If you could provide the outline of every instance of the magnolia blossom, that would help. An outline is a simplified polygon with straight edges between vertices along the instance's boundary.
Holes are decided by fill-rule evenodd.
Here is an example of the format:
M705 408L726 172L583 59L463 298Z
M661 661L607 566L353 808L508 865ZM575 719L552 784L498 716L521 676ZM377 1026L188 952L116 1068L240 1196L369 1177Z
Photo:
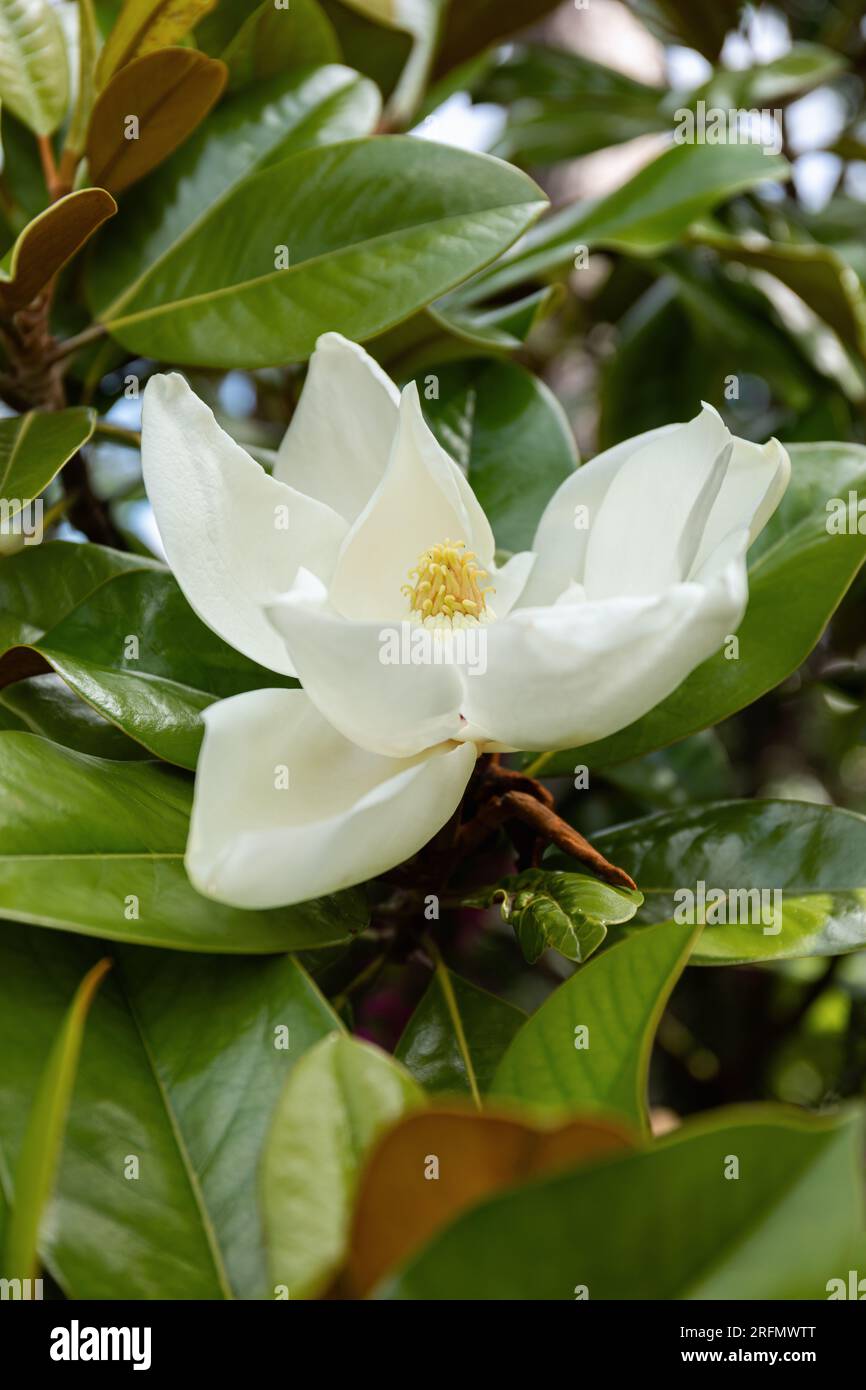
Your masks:
M428 428L414 383L400 392L360 347L331 332L319 340L299 403L270 475L224 432L179 375L155 376L145 392L142 447L145 482L170 564L194 611L229 644L267 668L299 679L304 689L262 689L217 703L207 710L187 856L188 875L200 892L237 906L266 907L297 902L373 877L418 851L457 809L480 751L547 750L588 744L628 725L665 698L739 626L748 602L746 551L779 502L790 475L789 457L774 439L762 447L732 437L716 411L706 405L690 423L653 430L605 451L562 483L541 518L531 550L497 564L493 531L468 481Z

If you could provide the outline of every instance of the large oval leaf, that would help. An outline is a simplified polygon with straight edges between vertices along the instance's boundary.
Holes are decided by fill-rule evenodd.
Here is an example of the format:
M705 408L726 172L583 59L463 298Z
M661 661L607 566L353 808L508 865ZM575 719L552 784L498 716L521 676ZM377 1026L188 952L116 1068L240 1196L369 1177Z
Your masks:
M692 964L727 964L849 952L866 945L866 817L839 808L781 800L716 803L670 812L600 834L594 842L607 854L614 854L636 875L646 899L642 915L658 922L688 908L690 900L673 898L678 888L691 891L697 902L698 884L704 883L704 898L712 888L737 895L726 900L724 916L743 920L716 922L711 915L691 957Z
M536 1013L529 1018L514 1039L496 1071L490 1093L492 1097L517 1101L532 1107L561 1112L599 1110L618 1116L636 1128L646 1130L646 1091L649 1056L656 1027L668 997L687 960L696 935L696 928L664 923L646 929L591 960L551 995Z
M50 670L56 671L83 700L158 757L182 767L194 770L203 734L202 711L215 700L264 686L291 687L297 683L268 671L234 651L196 617L170 573L145 571L125 574L106 582L36 643L11 647L0 658L0 686Z
M65 115L69 97L67 57L63 33L56 11L46 0L0 0L0 98L16 116L38 135L47 136L57 128Z
M96 75L100 86L104 86L117 69L134 59L168 46L177 44L214 5L215 0L125 0L100 55Z
M762 1106L717 1112L713 1119L695 1122L645 1152L608 1158L603 1164L548 1178L493 1198L461 1217L406 1268L382 1286L381 1297L415 1300L637 1299L824 1299L828 1280L848 1271L852 1234L862 1229L864 1214L859 1172L863 1125L859 1111L840 1120L816 1119L778 1107ZM738 1177L728 1177L731 1156L738 1160Z
M50 1219L45 1226L41 1254L69 1298L269 1298L257 1198L258 1161L270 1117L284 1081L306 1050L340 1024L293 958L231 959L115 948L115 965L90 1015ZM0 1169L12 1169L20 1148L25 1118L51 1038L76 980L96 954L96 946L70 936L52 936L7 924L0 928L0 971L7 991L0 1017L0 1045L7 1060L0 1077Z
M174 248L189 237L208 216L218 216L221 204L238 185L261 168L308 148L370 133L378 118L382 104L375 86L347 68L332 65L306 73L290 73L223 100L209 118L172 157L137 188L134 205L122 210L114 228L109 228L89 269L90 297L100 317L118 313L136 291L142 278L154 273Z
M0 499L7 503L6 514L13 517L32 499L38 496L68 460L89 438L94 428L95 412L85 407L74 407L53 413L33 412L0 421Z
M779 509L750 554L748 611L738 630L738 657L728 660L722 650L701 665L667 699L629 727L594 744L533 759L530 766L549 775L571 771L578 762L593 767L629 760L674 742L730 716L779 684L807 658L866 557L866 534L828 534L827 500L835 496L847 501L848 491L866 488L866 449L856 444L799 444L790 447L794 476Z
M306 359L322 331L336 330L357 341L372 337L432 300L494 258L524 230L545 205L538 189L524 174L493 159L429 143L420 149L410 136L361 140L304 152L252 176L235 189L118 302L95 307L109 331L134 352L200 365L256 367Z
M310 1297L321 1291L342 1260L347 1244L351 1211L362 1164L380 1132L423 1098L423 1091L401 1067L376 1047L335 1033L310 1051L290 1077L279 1100L264 1154L262 1176L263 1210L272 1282L292 1299Z
M255 954L338 943L367 923L363 895L356 890L285 909L246 911L218 904L198 895L188 882L183 864L192 792L190 780L170 768L152 763L113 762L73 752L28 733L0 732L0 914L19 921L113 939L184 950Z

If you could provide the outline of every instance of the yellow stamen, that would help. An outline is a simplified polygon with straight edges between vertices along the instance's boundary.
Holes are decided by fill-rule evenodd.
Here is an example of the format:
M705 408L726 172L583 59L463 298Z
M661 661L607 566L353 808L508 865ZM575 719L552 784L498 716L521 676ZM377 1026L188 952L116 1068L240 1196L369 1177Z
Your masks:
M494 615L487 605L486 595L494 591L492 586L481 587L479 582L487 577L487 572L478 563L474 552L467 550L464 541L446 541L431 547L421 555L416 567L410 571L410 582L401 587L408 599L411 613L423 622L437 626L468 625L488 622Z

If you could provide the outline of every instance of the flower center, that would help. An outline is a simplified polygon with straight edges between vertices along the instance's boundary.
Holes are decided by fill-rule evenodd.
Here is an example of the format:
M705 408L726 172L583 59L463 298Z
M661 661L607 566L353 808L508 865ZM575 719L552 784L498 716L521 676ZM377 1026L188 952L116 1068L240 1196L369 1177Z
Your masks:
M408 598L412 615L429 627L470 626L488 622L495 616L486 604L486 594L493 592L493 586L480 587L479 581L487 577L487 572L478 563L475 553L466 549L465 542L447 540L430 548L421 555L415 568L409 572L410 582L402 586L402 591Z

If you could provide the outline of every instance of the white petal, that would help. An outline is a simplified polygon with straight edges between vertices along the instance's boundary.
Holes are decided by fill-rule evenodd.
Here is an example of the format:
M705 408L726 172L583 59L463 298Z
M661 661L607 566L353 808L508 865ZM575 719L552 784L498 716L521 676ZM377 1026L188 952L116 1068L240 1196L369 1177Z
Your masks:
M392 623L356 622L344 618L329 605L324 588L308 575L302 573L292 591L268 609L270 619L285 640L291 659L308 695L331 724L359 746L390 756L410 756L445 740L460 737L464 682L460 668L453 664L414 664L405 659L413 627L405 618Z
M463 540L486 567L493 561L494 541L490 526L461 470L440 446L423 418L416 385L410 382L402 394L398 429L386 474L345 540L330 588L331 601L343 615L360 620L398 620L406 615L406 601L400 590L422 553L436 543Z
M537 556L537 561L523 597L523 607L553 603L573 581L582 583L590 525L597 515L611 482L625 461L648 443L677 429L678 425L666 425L620 442L581 466L559 486L548 503L538 525L532 547Z
M660 593L684 579L699 545L709 511L707 503L717 495L730 454L725 452L732 439L716 411L708 406L688 424L654 440L625 459L608 487L596 518L591 521L583 580L589 599Z
M351 523L363 509L384 474L398 422L399 392L385 372L360 346L331 331L318 339L298 406L278 452L274 476L304 493L325 503Z
M217 703L204 712L206 731L198 766L186 865L192 884L206 896L243 908L268 908L292 904L337 891L387 871L419 851L456 811L477 756L473 745L445 746L413 760L394 760L362 751L327 725L304 692L262 689ZM288 787L280 786L281 768L287 769Z
M761 446L734 437L734 448L728 471L708 520L695 562L698 567L709 557L728 533L745 525L749 530L750 544L763 529L776 509L787 487L791 473L790 458L776 438Z
M498 620L504 619L517 605L524 606L522 598L537 558L530 550L513 554L501 568L491 564L485 584L492 584L494 592L488 596L488 602Z
M695 668L716 651L741 622L748 599L745 562L746 532L725 541L724 566L713 572L712 560L706 564L706 583L683 583L658 596L635 595L590 602L565 602L552 607L517 610L506 622L488 627L487 673L467 682L464 709L469 725L503 746L531 750L575 747L601 739L629 725L667 697Z
M284 646L266 617L262 606L290 587L301 564L328 580L347 528L345 522L328 507L269 477L261 467L219 427L210 409L198 399L181 376L172 374L153 377L147 385L143 402L142 459L144 481L170 565L191 606L208 625L236 649L265 666L285 674L294 674Z

